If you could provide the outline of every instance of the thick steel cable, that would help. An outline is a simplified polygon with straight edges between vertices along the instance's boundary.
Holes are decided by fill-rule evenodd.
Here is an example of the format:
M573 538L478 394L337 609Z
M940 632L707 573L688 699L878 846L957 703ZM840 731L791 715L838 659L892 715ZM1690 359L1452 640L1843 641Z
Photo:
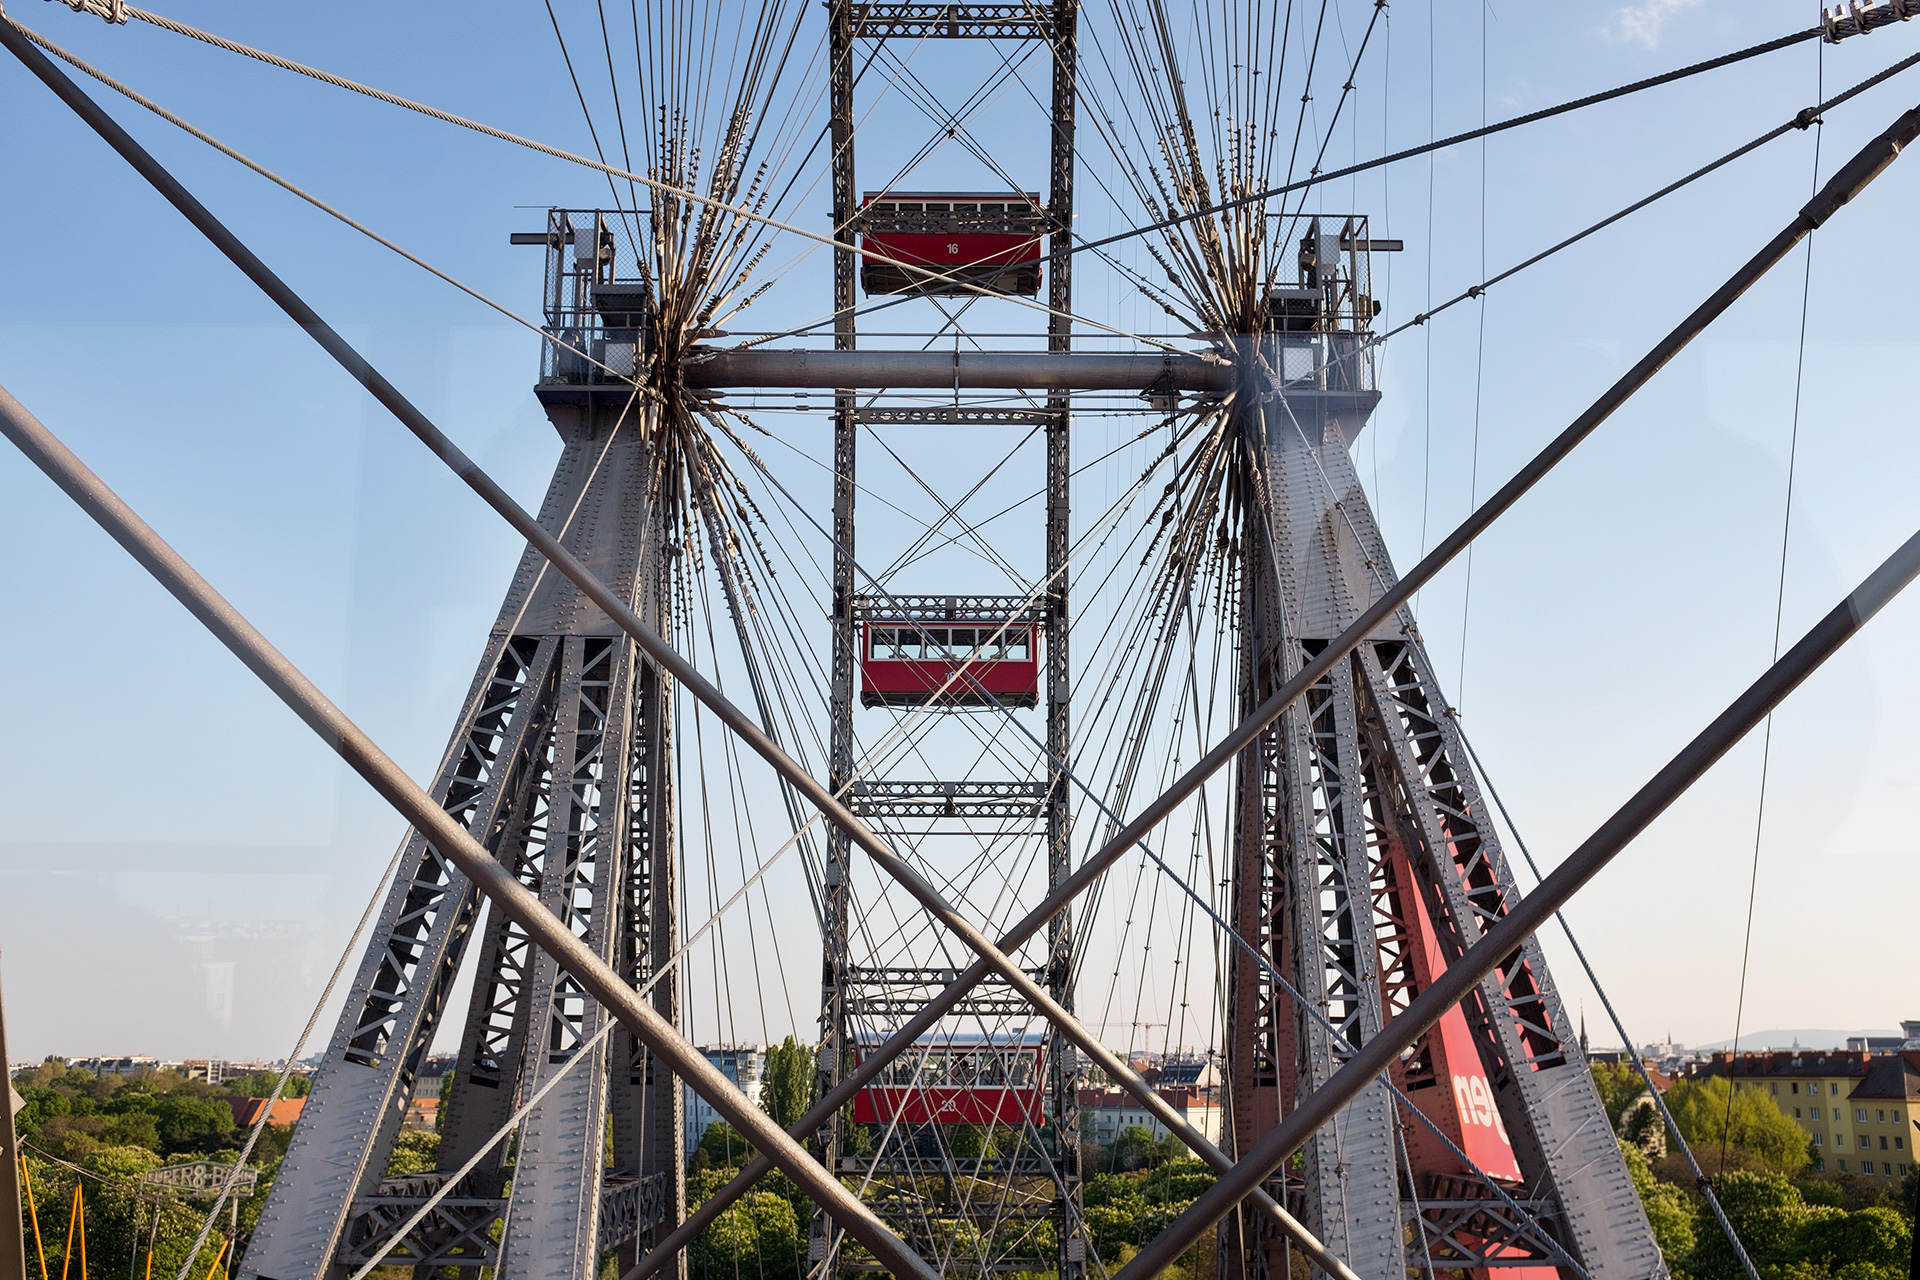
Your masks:
M1654 1082L1592 964L1577 939L1562 910L1554 915L1637 1071L1654 1106L1676 1142L1714 1216L1739 1259L1749 1280L1762 1280L1712 1186ZM1502 817L1537 883L1546 879L1470 741L1456 720L1456 729L1483 786Z
M1018 947L1145 836L1211 776L1253 742L1288 707L1398 611L1414 593L1526 493L1799 242L1869 184L1920 131L1920 108L1914 109L1860 151L1788 225L1527 464L1342 632L1166 791L1145 808L999 941L1002 948ZM986 977L991 967L984 958L976 962L922 1010L937 1017Z
M544 343L566 351L598 367L613 380L626 380L602 361L449 274L232 147L33 30L13 21L12 26L35 44L132 101L351 228L540 337Z
M1920 52L1895 63L1817 105L1806 107L1791 119L1654 192L1436 306L1420 314L1357 345L1355 351L1330 362L1345 365L1409 329L1425 325L1427 321L1461 303L1481 296L1486 290L1543 261L1794 130L1808 128L1820 122L1827 111L1920 64Z
M1119 1280L1141 1280L1159 1274L1200 1235L1291 1156L1307 1136L1398 1059L1398 1055L1468 994L1746 735L1920 573L1920 532L1916 532L1613 814L1530 894L1493 925L1324 1085L1306 1098L1253 1148L1232 1173L1222 1178L1119 1273ZM1920 108L1908 114L1914 135L1920 133Z
M1814 27L1679 69L1476 129L1230 200L1218 202L1206 208L1151 223L1078 246L1075 251L1097 247L1210 217L1214 214L1347 177L1626 96L1792 46L1825 35L1825 27Z
M763 1150L777 1151L783 1171L891 1268L901 1273L936 1280L922 1260L725 1077L495 859L123 501L8 393L0 388L0 430L124 548L338 754L547 953L731 1123ZM0 24L0 42L12 31Z
M1445 310L1480 295L1493 286L1579 242L1788 133L1814 126L1828 110L1849 100L1920 63L1920 52L1893 64L1818 105L1805 108L1788 121L1580 231L1376 337L1367 346L1377 346L1408 328L1422 325Z

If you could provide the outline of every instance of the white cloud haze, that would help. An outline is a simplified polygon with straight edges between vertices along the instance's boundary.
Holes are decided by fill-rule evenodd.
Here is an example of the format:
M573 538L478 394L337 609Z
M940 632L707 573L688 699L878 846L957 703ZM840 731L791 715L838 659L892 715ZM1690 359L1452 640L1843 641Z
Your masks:
M1699 7L1705 0L1646 0L1642 4L1626 6L1616 11L1612 20L1604 30L1611 39L1639 42L1651 49L1657 46L1661 35L1668 21L1681 12Z

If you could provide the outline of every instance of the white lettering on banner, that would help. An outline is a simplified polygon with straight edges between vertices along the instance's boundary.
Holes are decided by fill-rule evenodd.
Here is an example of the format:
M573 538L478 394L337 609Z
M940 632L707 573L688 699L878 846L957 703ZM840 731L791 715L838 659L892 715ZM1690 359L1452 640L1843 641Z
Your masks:
M1457 1110L1463 1122L1493 1128L1503 1142L1508 1141L1503 1122L1489 1086L1483 1076L1466 1077L1455 1073L1452 1080Z

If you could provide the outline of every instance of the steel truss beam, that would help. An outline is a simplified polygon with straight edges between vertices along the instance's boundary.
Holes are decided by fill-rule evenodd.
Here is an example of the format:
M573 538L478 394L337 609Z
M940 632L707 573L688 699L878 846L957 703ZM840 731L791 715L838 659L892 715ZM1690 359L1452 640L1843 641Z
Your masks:
M861 817L1003 819L1035 816L1044 810L1049 791L1045 783L1003 782L924 782L856 780L849 793L851 809Z
M972 407L973 406L947 404L927 407L875 407L863 408L856 411L857 422L868 425L889 425L1046 426L1053 420L1054 415L1046 412Z
M994 38L1049 39L1054 32L1047 7L1030 2L993 4L895 3L854 3L850 5L853 35L858 39L880 40L890 38Z
M854 596L854 616L859 619L902 619L925 622L954 621L991 624L995 623L1045 621L1045 603L1029 603L1026 597L976 595L891 595L882 597Z

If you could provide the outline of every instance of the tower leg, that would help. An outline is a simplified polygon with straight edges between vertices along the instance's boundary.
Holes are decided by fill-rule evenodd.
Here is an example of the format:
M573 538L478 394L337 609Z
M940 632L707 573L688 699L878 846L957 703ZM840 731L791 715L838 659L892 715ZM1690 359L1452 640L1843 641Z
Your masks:
M354 1199L371 1191L383 1174L410 1097L414 1070L435 1032L475 914L477 895L465 878L417 833L408 833L401 860L303 1113L241 1267L241 1276L289 1280L319 1280L328 1273ZM498 850L501 818L518 765L536 749L547 719L556 645L514 636L494 641L468 698L448 758L431 792L436 800L461 816L477 840Z
M434 793L481 842L605 956L614 954L632 833L628 825L634 706L648 682L637 678L637 648L595 607L530 550L523 556ZM409 1097L414 1069L433 1037L475 916L477 895L419 836L410 834L403 861L240 1274L272 1280L323 1280L342 1245L377 1233L379 1212L353 1205L380 1185ZM516 1106L594 1036L605 1014L510 924L495 920L487 929L444 1134L441 1170L454 1169L492 1137ZM590 1279L605 1239L601 1219L608 1083L604 1040L530 1115L515 1171L506 1268ZM618 590L658 613L662 509L655 499L655 418L588 411L573 423L540 519ZM408 1243L430 1250L441 1233L471 1234L472 1201L498 1195L504 1175L499 1150L461 1193L467 1205L423 1226ZM671 892L650 899L650 937L672 943ZM665 773L647 799L653 831L671 830ZM671 886L671 840L652 845L653 871ZM678 1183L651 1195L652 1215L676 1211ZM624 1199L612 1227L631 1231L635 1217ZM429 1179L412 1179L399 1195L421 1195ZM655 1006L673 1009L671 982ZM463 1266L479 1261L469 1238Z
M1231 958L1228 1023L1233 1134L1239 1151L1271 1129L1291 1101L1328 1079L1349 1052L1313 1015L1323 1015L1349 1044L1361 1044L1516 901L1517 892L1426 655L1406 618L1382 629L1301 699L1242 759L1237 791L1234 924L1303 996L1302 1009L1257 965ZM1291 1177L1308 1223L1363 1276L1396 1273L1432 1254L1439 1269L1474 1269L1476 1245L1501 1237L1514 1214L1483 1181L1490 1178L1537 1220L1513 1227L1551 1231L1594 1277L1659 1275L1659 1257L1537 944L1531 940L1419 1042L1394 1074L1419 1107L1478 1168L1470 1168L1410 1118L1404 1178L1394 1138L1395 1108L1382 1084L1372 1085L1308 1142ZM1349 624L1391 579L1392 569L1348 452L1364 420L1351 406L1307 389L1235 414L1248 469L1241 608L1243 709L1249 709ZM1224 1274L1280 1276L1288 1259L1242 1218L1222 1225ZM1491 1224L1478 1235L1402 1244L1407 1220L1438 1228L1417 1201L1452 1201L1452 1215ZM1549 1253L1507 1252L1508 1265L1547 1271ZM1331 261L1340 247L1322 236L1321 259Z

